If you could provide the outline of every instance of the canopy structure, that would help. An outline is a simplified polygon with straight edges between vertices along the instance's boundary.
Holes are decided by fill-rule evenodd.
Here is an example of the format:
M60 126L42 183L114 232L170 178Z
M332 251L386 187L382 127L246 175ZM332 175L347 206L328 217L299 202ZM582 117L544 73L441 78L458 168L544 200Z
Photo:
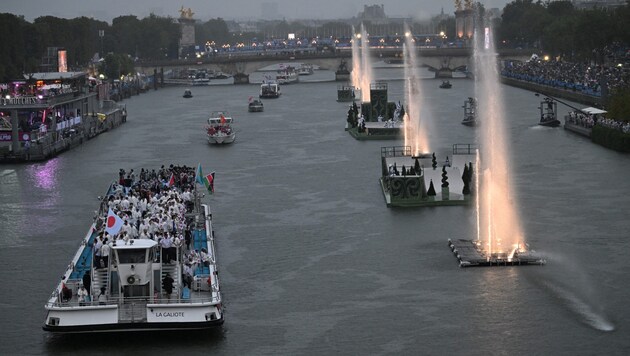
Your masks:
M603 114L607 113L607 111L592 107L588 107L581 110L581 111L587 114L595 115L596 114Z

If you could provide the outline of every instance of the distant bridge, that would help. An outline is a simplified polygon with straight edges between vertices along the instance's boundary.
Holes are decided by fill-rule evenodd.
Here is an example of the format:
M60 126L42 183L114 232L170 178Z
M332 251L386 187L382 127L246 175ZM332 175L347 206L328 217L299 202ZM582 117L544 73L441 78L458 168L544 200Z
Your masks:
M352 71L352 52L349 48L334 51L312 52L302 52L290 49L281 53L267 54L263 52L251 53L242 53L236 52L229 54L221 53L213 57L197 59L138 62L135 66L136 71L150 75L156 72L172 70L180 71L190 68L202 68L227 73L235 76L235 84L249 83L249 74L274 64L293 62L311 64L322 69L336 70L342 59L345 59L347 68ZM469 66L472 55L472 48L417 48L418 64L426 66L435 71L437 77L452 77L452 72L464 69ZM384 60L399 60L403 58L401 47L395 48L371 48L370 53L373 58ZM510 50L498 50L498 57L505 59L525 60L531 57L531 50Z

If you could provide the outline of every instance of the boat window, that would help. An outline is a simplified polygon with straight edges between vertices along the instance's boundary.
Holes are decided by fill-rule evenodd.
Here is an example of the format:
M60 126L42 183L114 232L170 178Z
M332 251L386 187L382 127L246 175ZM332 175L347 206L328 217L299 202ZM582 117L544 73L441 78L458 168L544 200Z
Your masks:
M122 249L117 251L119 259L119 263L123 264L134 263L145 263L146 249Z

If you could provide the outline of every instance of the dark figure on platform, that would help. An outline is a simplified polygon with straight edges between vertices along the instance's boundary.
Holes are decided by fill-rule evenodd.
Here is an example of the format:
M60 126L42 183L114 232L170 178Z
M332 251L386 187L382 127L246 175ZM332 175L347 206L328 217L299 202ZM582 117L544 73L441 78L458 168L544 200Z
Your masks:
M82 278L83 284L87 290L88 295L91 295L91 276L89 272L85 272Z
M62 300L62 302L67 302L71 300L72 298L73 293L71 289L66 286L65 283L62 286L61 294Z
M172 277L171 277L169 273L167 273L163 279L162 282L162 287L166 293L165 293L167 298L170 299L170 297L173 291L173 285L174 281Z

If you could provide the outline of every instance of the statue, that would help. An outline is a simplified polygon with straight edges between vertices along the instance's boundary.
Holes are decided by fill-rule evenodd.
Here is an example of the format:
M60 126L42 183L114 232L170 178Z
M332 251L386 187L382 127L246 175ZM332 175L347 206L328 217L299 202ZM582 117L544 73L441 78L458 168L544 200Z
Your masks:
M180 18L191 19L193 18L194 12L190 9L192 8L184 8L183 5L182 5L179 11L180 13Z
M473 6L472 0L465 0L465 9L470 10L474 7Z
M457 11L461 11L462 9L462 0L455 0L455 6Z

